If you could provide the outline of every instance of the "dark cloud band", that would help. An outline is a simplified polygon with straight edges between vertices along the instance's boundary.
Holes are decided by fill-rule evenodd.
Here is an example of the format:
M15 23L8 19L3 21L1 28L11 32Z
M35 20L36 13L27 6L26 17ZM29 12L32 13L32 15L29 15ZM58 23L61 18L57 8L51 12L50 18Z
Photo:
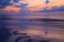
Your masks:
M64 6L63 5L59 7L55 6L50 9L45 8L39 11L40 12L57 12L58 11L59 12L64 11Z
M12 1L16 3L18 3L19 0L0 0L0 8L5 8L7 6L12 6L14 4L10 2Z
M10 2L12 0L0 0L0 8L3 8L7 6L12 5Z

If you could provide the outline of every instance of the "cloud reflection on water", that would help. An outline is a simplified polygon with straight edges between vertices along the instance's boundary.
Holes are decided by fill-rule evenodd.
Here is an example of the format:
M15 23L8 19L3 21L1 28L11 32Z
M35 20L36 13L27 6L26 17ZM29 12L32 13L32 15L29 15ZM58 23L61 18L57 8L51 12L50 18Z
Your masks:
M19 42L21 42L22 40L26 39L25 36L29 36L31 38L27 39L27 41L26 42L31 42L29 39L34 40L32 42L61 42L64 41L64 29L63 29L64 27L61 26L56 26L57 25L47 24L43 22L35 22L35 21L22 21L22 20L13 20L11 19L11 20L2 20L2 21L0 21L1 28L0 28L0 34L5 33L6 32L6 35L4 35L2 36L2 39L4 36L7 38L7 34L9 36L8 33L12 33L12 35L10 36L10 38L8 39L8 41L5 42L15 42L16 38L18 39L20 37L20 40L23 37L25 38L21 40L20 41L18 40ZM18 31L18 33L17 33L18 35L13 35L13 31ZM21 33L26 33L27 35L19 35L19 33L21 34ZM5 19L5 17L1 19ZM3 28L2 27L5 27L5 29ZM10 31L8 29L10 29ZM21 36L23 36L21 37ZM2 22L2 23L1 22ZM47 33L47 34L46 33ZM46 35L45 35L46 34ZM28 38L28 37L27 38ZM50 41L49 41L50 40Z

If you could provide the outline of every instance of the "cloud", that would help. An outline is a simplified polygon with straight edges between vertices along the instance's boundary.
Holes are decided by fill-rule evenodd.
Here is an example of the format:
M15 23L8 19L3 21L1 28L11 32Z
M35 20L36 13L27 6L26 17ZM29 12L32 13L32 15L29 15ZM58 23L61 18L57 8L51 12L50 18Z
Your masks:
M1 10L12 11L19 12L21 10L25 12L24 9L26 8L27 4L22 4L19 6L14 6L16 7L11 6L7 6Z
M64 11L64 6L63 5L59 7L56 6L51 8L51 11Z
M13 3L18 3L19 0L0 0L0 8L5 8L7 6L13 6L15 4Z
M12 5L10 2L12 0L0 0L0 8L3 8L7 6Z
M63 5L59 7L55 6L54 5L51 9L45 8L41 10L38 11L41 12L60 12L64 11L64 6Z
M47 4L51 1L47 0L45 0L47 1L45 3Z
M20 3L20 5L18 1L20 0L0 0L0 10L10 11L19 12L20 10L24 11L26 8L27 4ZM23 0L21 0L21 1L22 1Z
M13 0L13 2L17 2L21 0L19 0Z
M22 4L18 7L25 8L27 8L25 7L29 4Z

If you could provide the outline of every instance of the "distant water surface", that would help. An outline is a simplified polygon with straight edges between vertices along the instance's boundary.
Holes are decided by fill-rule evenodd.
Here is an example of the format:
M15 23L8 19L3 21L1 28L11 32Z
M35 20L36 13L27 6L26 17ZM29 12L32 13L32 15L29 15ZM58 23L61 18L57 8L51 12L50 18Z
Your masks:
M25 37L23 39L20 38L20 40L18 40L18 42L28 42L27 39L32 39L32 42L37 42L38 40L49 40L47 42L49 41L49 42L64 42L64 26L59 26L54 24L50 24L46 22L39 22L39 21L23 21L19 19L18 20L4 20L4 21L3 20L0 20L0 25L3 23L3 26L5 26L6 28L8 28L12 30L10 31L12 33L12 31L18 31L18 33L20 33L20 34L14 35L13 34L9 37L9 39L4 42L16 42L16 39L23 36L27 36L27 38ZM21 33L26 33L26 35L20 35ZM0 26L0 28L2 27ZM41 42L41 41L38 41ZM42 42L44 42L42 41ZM25 40L25 41L24 40Z

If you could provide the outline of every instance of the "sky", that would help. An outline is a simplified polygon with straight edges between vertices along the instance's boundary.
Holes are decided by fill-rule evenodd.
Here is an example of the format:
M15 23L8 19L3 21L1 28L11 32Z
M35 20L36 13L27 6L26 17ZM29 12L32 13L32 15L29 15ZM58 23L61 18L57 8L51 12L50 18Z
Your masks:
M30 16L35 16L39 15L40 16L44 14L44 15L47 14L47 15L54 14L54 15L59 14L64 14L64 0L0 0L0 14L16 14L14 15L19 14L23 16L25 15L26 16L32 15Z

